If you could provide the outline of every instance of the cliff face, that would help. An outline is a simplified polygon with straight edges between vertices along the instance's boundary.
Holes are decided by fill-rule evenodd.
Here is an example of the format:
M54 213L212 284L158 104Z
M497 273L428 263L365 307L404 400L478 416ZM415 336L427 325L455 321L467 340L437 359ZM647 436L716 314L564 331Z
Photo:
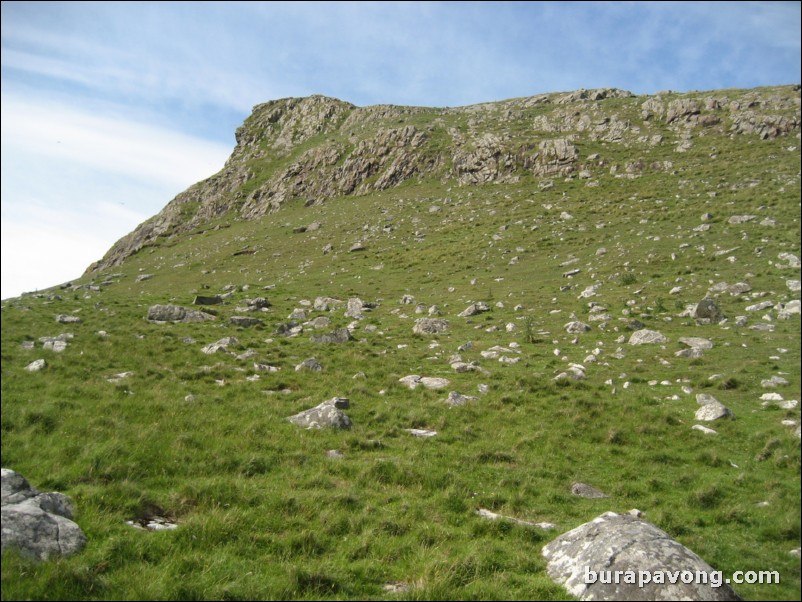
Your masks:
M544 185L553 177L583 178L591 187L602 177L638 177L645 172L675 169L676 165L700 160L692 155L695 137L720 137L723 146L736 137L747 136L756 141L800 133L800 100L799 85L773 88L639 96L617 89L579 90L448 109L389 106L358 107L342 101L321 96L282 99L258 105L236 133L237 146L221 171L176 196L162 211L116 243L88 272L114 267L144 247L203 226L214 219L255 219L280 210L285 203L296 200L311 206L336 197L365 194L401 185L414 179L434 179L464 186L499 182Z

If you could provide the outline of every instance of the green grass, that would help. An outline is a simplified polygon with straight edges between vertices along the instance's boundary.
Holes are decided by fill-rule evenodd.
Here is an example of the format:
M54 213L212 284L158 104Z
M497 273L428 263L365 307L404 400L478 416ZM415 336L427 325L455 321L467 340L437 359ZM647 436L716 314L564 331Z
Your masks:
M773 332L750 330L767 311L750 314L747 327L736 327L732 319L754 301L794 299L784 281L800 274L776 263L779 252L799 253L799 153L784 150L798 140L710 134L695 137L692 151L677 155L670 144L642 150L648 161L672 160L675 172L645 172L633 181L598 172L599 187L587 188L584 180L556 178L545 192L531 176L517 183L458 188L450 179L411 180L392 190L306 207L297 199L276 214L249 222L227 215L190 234L160 239L119 266L78 283L110 281L97 292L75 287L7 300L2 303L2 462L42 490L60 490L72 498L89 545L77 556L36 564L7 551L2 558L2 599L384 599L388 582L411 585L398 599L565 599L569 596L547 576L541 550L550 539L607 511L636 509L727 576L738 570L778 570L781 584L735 586L745 599L799 599L800 561L787 553L800 545L800 443L782 419L800 420L799 411L760 406L761 380L782 372L790 384L777 390L788 400L800 396L800 320L775 320ZM292 311L318 296L355 297L378 304L360 323L350 344L326 346L273 333ZM150 304L190 304L194 295L220 293L227 284L237 287L212 323L155 325L144 320ZM719 282L747 281L765 298L717 296L728 323L701 327L677 314ZM349 431L303 431L284 418L335 396L351 398ZM736 419L713 424L717 437L692 431L697 392L711 393L734 411ZM398 303L404 293L438 307L451 324L448 333L430 337L412 335L416 306ZM266 295L272 304L262 327L239 329L227 323L242 299ZM200 347L231 334L258 354L249 360L200 353ZM665 346L628 346L626 323L635 318L670 338ZM581 336L564 332L572 313L589 322L591 300L604 304L611 319ZM594 151L623 166L632 149L584 137L577 143L582 157ZM123 521L156 512L178 521L175 532L141 532ZM22 349L21 342L64 332L76 334L64 353ZM407 390L397 380L408 374L448 377L452 383L445 391ZM699 359L675 358L681 336L706 336L716 345ZM477 508L560 527L552 533L477 517ZM588 380L565 384L552 379L571 362L582 363L596 348L599 361L586 364ZM482 350L518 342L521 362L508 366L481 356ZM462 360L478 362L488 373L454 373L448 359L467 341L474 343ZM611 495L610 499L584 500L569 494L574 481L587 482ZM637 120L642 99L615 99L610 106L623 118ZM456 317L471 301L489 301L493 311L470 318ZM410 113L419 128L443 119L436 142L453 117ZM451 389L479 399L451 410L443 402ZM315 356L325 368L322 373L294 372L294 365ZM408 428L434 428L439 436L424 440L409 436ZM730 226L726 219L735 214L759 215L754 223ZM332 329L348 325L343 308L329 313ZM28 373L24 366L42 356L49 362L44 372ZM525 118L566 108L540 105L523 111ZM693 232L706 211L714 215L709 232ZM316 233L293 234L293 226L322 222ZM55 323L63 312L81 316L78 326ZM602 283L596 296L581 300L578 294L593 283ZM278 373L256 373L254 361L278 366ZM366 252L347 253L355 239L365 241ZM134 373L117 384L106 379L125 370ZM776 228L757 224L763 216L776 219ZM343 451L342 461L326 457L330 449ZM467 121L455 113L452 124L467 128ZM562 274L575 266L582 271L571 279ZM233 255L247 245L253 255ZM529 130L516 121L517 137ZM135 283L141 272L155 277Z

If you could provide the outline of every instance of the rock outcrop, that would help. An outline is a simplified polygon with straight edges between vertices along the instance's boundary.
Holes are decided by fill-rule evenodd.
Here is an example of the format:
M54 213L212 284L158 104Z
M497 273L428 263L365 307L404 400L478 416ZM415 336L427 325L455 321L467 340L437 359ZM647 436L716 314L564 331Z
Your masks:
M648 147L671 143L679 153L690 149L694 131L713 128L722 135L751 136L763 140L800 133L799 98L788 86L765 102L755 102L754 92L746 91L725 108L719 100L696 93L666 97L660 94L644 99L616 89L581 90L449 109L389 106L357 107L347 102L318 95L274 100L257 106L236 133L237 145L221 171L176 196L162 211L116 243L103 259L89 267L90 272L119 265L128 257L182 233L205 228L209 221L227 216L253 220L280 210L287 202L299 199L309 207L343 195L360 195L395 187L416 178L451 179L463 186L517 181L525 172L536 178L570 177L593 178L596 164L579 155L584 141ZM671 161L634 161L620 173L612 166L615 177L638 177L643 170L667 171ZM616 109L601 114L600 109L610 98L642 118L623 118ZM453 115L466 118L468 128L448 127L438 118ZM646 137L641 133L655 124L668 129ZM536 105L544 111L533 118L526 112Z

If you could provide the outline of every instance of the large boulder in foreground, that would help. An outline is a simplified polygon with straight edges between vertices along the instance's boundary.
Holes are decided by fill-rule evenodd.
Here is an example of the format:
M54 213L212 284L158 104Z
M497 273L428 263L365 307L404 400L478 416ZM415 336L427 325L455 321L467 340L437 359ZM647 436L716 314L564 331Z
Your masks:
M543 555L548 560L547 570L552 579L564 585L569 592L581 600L738 600L742 599L723 580L723 575L660 529L636 516L635 512L623 515L609 512L562 535L543 548Z
M81 550L86 542L86 537L78 525L72 521L72 509L69 499L61 493L42 493L30 486L26 479L11 469L2 468L1 472L2 490L2 550L17 549L22 555L39 560L45 560L52 556L73 554Z

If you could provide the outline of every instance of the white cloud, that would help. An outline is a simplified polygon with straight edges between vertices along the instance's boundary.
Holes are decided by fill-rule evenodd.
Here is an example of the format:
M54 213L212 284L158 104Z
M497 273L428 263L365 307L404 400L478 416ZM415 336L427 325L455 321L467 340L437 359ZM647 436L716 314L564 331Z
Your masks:
M231 147L149 124L117 118L111 108L104 114L93 114L65 105L26 101L4 93L2 103L2 297L17 296L23 291L46 288L79 276L89 264L101 258L114 242L161 209L176 193L222 169Z
M230 147L150 125L107 116L91 114L60 105L31 102L3 94L2 103L2 143L4 152L24 151L45 159L79 163L104 171L160 182L178 187L185 186L211 175L220 169L231 150Z

